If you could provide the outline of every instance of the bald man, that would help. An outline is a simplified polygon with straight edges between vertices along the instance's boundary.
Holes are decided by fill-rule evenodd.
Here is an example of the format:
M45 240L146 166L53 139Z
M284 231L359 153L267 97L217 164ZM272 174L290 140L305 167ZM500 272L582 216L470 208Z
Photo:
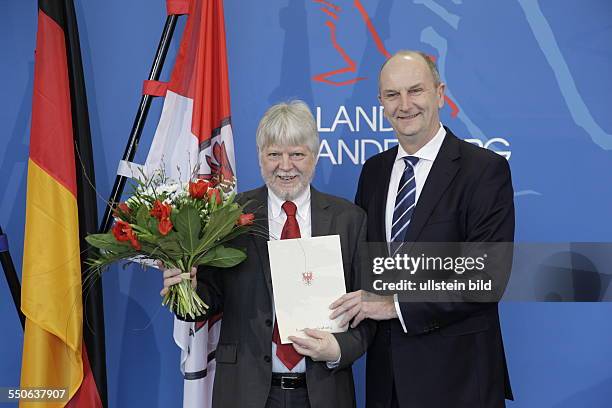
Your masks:
M398 140L398 145L367 160L362 169L355 201L368 215L367 240L373 242L512 242L514 238L514 214L513 191L508 163L503 157L458 139L449 129L440 123L439 111L444 105L445 84L441 82L436 66L425 54L414 51L401 51L385 62L380 72L378 97ZM366 407L446 408L505 407L505 398L512 399L501 333L497 303L472 303L402 302L395 296L380 296L359 291L345 295L332 305L335 314L346 312L345 319L352 319L352 326L359 325L363 319L378 320L378 328L367 355Z

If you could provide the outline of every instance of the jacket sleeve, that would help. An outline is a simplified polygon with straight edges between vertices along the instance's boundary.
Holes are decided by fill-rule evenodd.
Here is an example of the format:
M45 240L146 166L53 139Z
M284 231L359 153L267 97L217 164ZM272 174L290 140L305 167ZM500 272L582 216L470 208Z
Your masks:
M369 161L367 161L363 166L358 183L357 189L354 201L356 205L363 209L367 211L366 197L364 197L364 183L365 183L364 179L366 178L365 174L366 174Z
M345 332L334 334L339 344L341 352L341 359L336 369L342 369L349 366L366 352L374 336L376 329L376 323L369 319L365 319L355 328L350 328ZM364 250L366 239L366 215L361 213L361 220L358 234L352 249L351 274L351 279L348 290L353 291L361 289L361 273L360 250Z

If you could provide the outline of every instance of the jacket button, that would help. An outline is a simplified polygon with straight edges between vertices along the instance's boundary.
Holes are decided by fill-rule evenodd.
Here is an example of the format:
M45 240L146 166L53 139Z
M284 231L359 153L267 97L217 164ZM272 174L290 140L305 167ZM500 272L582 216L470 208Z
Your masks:
M270 319L266 319L265 323L267 327L268 325L268 327L272 326L272 321Z
M271 357L267 355L264 356L264 360L266 363L270 363L271 361Z

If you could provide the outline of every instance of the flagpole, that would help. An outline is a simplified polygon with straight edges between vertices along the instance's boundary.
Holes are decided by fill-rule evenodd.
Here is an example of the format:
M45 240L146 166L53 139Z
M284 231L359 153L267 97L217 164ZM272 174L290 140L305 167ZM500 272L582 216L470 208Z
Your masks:
M25 317L20 308L21 300L21 288L20 284L11 255L10 254L8 246L8 237L3 233L1 225L0 228L0 262L2 265L4 272L14 303L18 315L23 329L25 328Z
M153 97L149 95L142 95L139 106L122 159L123 161L132 162L136 152ZM175 28L178 17L178 15L168 15L150 72L148 80L158 80L162 70L165 59ZM117 174L112 191L109 197L100 227L99 232L106 232L110 229L112 222L112 212L115 204L120 201L127 179L128 178Z

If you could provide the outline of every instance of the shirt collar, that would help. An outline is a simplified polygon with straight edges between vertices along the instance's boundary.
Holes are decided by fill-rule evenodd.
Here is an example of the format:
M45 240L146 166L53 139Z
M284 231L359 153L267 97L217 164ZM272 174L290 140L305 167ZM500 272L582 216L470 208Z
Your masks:
M297 208L297 216L304 220L307 220L307 216L310 210L310 195L311 197L310 186L303 190L293 201ZM277 218L281 215L281 211L283 214L282 205L285 201L280 198L268 187L268 211L269 217L273 218Z
M416 152L414 154L410 155L402 148L401 144L398 144L398 152L396 157L396 161L402 160L403 157L410 156L416 157L420 160L434 161L440 149L447 131L444 128L440 122L440 127L439 129L433 138Z

